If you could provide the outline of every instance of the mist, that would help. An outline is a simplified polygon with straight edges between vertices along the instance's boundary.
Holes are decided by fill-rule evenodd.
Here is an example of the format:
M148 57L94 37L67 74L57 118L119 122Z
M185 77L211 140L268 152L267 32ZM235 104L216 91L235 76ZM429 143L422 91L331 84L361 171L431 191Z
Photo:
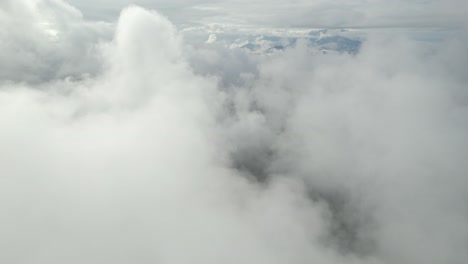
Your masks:
M253 263L257 264L344 263L368 264L465 263L468 258L468 136L468 48L467 29L464 23L444 32L443 40L427 41L394 32L374 30L368 33L358 53L321 51L301 38L292 46L266 54L259 54L214 40L211 33L185 30L157 10L131 5L123 8L115 23L88 19L79 9L61 0L14 1L3 0L0 9L0 263L168 263Z

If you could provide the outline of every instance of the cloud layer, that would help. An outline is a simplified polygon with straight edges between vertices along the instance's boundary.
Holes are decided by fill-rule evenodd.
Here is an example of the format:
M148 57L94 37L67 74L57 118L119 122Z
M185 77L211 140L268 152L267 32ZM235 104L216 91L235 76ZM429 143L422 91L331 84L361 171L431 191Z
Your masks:
M370 35L358 54L317 54L301 41L294 47L268 55L251 55L240 49L230 49L216 42L195 45L183 37L168 19L156 12L133 6L123 9L116 24L86 21L78 10L61 1L7 1L0 4L0 200L0 263L288 263L435 263L464 263L468 257L467 163L468 149L467 39L455 34L442 43L424 43L404 38Z
M429 1L415 0L298 0L286 2L277 0L258 0L253 2L244 0L136 0L132 1L126 0L70 0L69 2L82 10L86 16L95 19L113 20L120 10L128 4L136 4L149 8L158 9L164 14L170 17L172 21L179 25L212 23L271 26L280 27L348 27L383 28L394 27L398 28L419 27L435 27L458 26L462 23L466 23L466 13L467 3L463 0L433 0Z

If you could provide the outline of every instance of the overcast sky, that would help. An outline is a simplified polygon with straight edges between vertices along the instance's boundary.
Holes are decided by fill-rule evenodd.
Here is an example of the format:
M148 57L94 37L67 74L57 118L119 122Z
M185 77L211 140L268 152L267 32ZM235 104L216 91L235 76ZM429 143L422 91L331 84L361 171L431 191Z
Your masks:
M117 14L122 7L132 3L159 10L177 23L223 23L256 24L283 27L297 26L306 27L434 27L457 26L463 18L467 2L462 0L362 0L296 0L292 1L264 0L253 1L241 0L140 0L133 1L123 0L98 0L94 1L84 0L70 0L69 2L78 7L89 17L99 19L115 19Z

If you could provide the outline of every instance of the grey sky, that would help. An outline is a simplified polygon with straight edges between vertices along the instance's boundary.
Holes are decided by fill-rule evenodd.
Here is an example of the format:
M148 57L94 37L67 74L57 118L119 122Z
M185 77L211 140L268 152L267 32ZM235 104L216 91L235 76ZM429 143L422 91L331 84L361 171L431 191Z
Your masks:
M443 1L439 0L392 0L388 1L376 0L302 0L289 1L269 0L248 1L244 0L178 0L174 1L162 0L137 0L133 1L121 0L114 1L106 0L91 1L87 0L69 0L70 3L80 8L88 17L99 19L115 19L120 9L129 4L136 4L157 9L177 23L225 23L254 24L280 27L300 26L307 27L441 27L458 25L464 16L464 9L467 5L466 1L458 0Z

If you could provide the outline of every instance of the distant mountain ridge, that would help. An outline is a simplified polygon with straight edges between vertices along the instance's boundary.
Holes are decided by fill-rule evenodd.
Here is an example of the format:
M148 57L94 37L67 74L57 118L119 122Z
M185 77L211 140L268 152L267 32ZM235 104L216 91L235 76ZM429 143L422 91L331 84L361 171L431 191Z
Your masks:
M295 47L298 41L303 41L310 47L322 53L330 53L328 52L340 53L357 54L359 51L364 40L361 38L336 35L331 34L329 30L325 29L310 31L308 35L297 37L284 37L272 35L261 35L218 33L216 37L216 42L222 42L232 48L239 48L247 50L250 53L267 54L282 51L292 47Z

